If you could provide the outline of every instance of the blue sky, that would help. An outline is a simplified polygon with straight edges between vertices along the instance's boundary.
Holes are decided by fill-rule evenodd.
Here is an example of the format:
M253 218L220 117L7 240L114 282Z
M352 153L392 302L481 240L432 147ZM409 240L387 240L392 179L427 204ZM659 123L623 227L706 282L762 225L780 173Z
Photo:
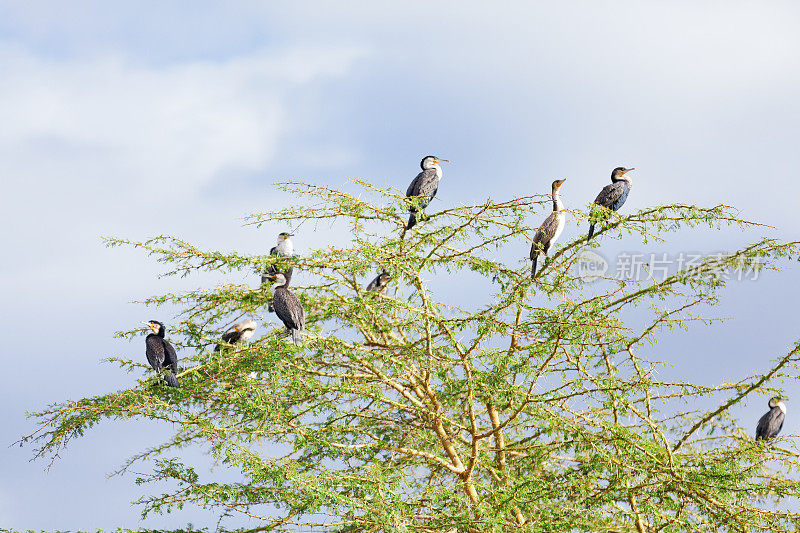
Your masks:
M791 2L553 2L549 3L419 2L339 2L130 2L0 2L0 239L7 256L0 266L5 369L0 380L0 418L8 445L33 427L23 414L49 403L125 387L130 379L98 361L110 355L143 357L140 344L111 339L112 334L154 316L132 300L193 286L202 280L155 279L160 268L136 251L103 248L101 235L143 238L167 232L207 247L264 254L281 228L242 228L240 217L290 201L271 186L275 180L294 177L336 186L355 176L404 190L423 155L433 153L449 158L438 206L546 192L555 177L568 177L563 190L566 205L583 206L592 200L616 165L637 167L628 209L669 202L735 205L745 216L773 225L777 229L743 234L734 231L682 233L663 246L663 251L725 251L763 234L792 240L800 231L796 169L800 167L800 34L795 30L800 8ZM128 455L165 435L147 424L107 424L76 441L48 473L42 463L29 463L30 449L0 448L0 526L39 529L214 526L214 517L197 509L139 522L132 477L106 478ZM798 335L793 319L799 270L788 262L786 271L733 285L717 314L734 318L729 323L666 336L659 348L674 365L668 371L695 380L729 379L757 369L786 349ZM610 258L636 244L615 241L603 247ZM740 415L755 422L765 405L747 405ZM585 231L584 224L571 220L563 239ZM297 236L298 249L315 247L313 239ZM798 433L790 415L784 431Z

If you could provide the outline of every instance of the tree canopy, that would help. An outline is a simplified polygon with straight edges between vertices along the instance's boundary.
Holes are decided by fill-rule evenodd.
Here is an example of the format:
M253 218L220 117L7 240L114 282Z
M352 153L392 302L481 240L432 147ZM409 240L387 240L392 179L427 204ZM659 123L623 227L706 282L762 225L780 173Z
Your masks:
M764 238L724 256L710 256L663 278L589 280L574 268L584 252L622 235L646 246L681 228L757 227L726 206L663 205L624 215L613 213L588 245L581 230L577 239L556 247L531 281L527 250L549 200L536 196L455 207L430 214L410 232L403 231L409 202L400 191L358 182L359 195L298 182L280 185L297 199L295 207L249 216L246 223L263 228L321 224L336 228L347 238L290 258L203 250L177 238L164 236L141 242L113 238L108 244L139 247L168 266L166 274L184 276L200 271L253 271L252 285L231 284L147 298L146 306L172 305L181 310L168 331L181 356L180 389L168 389L142 358L113 360L134 376L130 388L95 397L57 403L33 415L40 429L22 440L35 444L37 457L54 457L71 441L105 419L142 419L172 424L172 437L126 460L120 471L141 462L152 469L137 482L177 482L175 491L141 497L142 514L171 511L192 503L258 519L261 530L293 530L314 525L325 531L639 531L794 531L800 515L795 508L800 489L798 453L794 437L767 442L753 440L754 421L738 421L730 412L742 401L780 394L782 379L797 379L800 343L755 366L753 374L716 384L660 381L658 370L670 362L649 358L660 332L713 319L713 307L727 282L720 270L776 268L780 259L798 254L797 245ZM302 283L291 285L308 315L302 347L292 344L281 323L265 314L270 286L257 287L257 273L266 263L293 267ZM241 472L238 482L222 483L181 458L182 447L199 444L217 461ZM241 316L266 316L251 343L214 348L226 326ZM383 267L392 277L386 295L366 292L363 286ZM441 298L444 279L456 280L467 296L457 305ZM573 211L582 222L589 211Z

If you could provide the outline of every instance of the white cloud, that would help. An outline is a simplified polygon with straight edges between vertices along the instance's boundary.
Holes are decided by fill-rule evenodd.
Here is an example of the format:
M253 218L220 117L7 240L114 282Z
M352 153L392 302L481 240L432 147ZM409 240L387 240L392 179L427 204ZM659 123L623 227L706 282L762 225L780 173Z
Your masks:
M56 62L41 59L16 49L0 50L0 67L4 72L4 82L0 89L0 121L4 126L0 131L0 145L5 149L23 147L42 139L61 141L75 147L89 147L94 154L112 154L117 168L108 168L118 179L120 171L132 179L127 185L162 184L170 188L201 184L227 165L250 169L262 167L274 154L277 139L291 117L287 116L287 94L299 86L311 84L320 79L342 76L362 53L356 49L295 49L273 54L262 54L220 62L198 62L162 68L136 66L117 56L74 62Z
M39 287L39 291L76 289L75 285L97 284L113 275L97 262L102 256L101 234L144 235L176 232L187 227L208 229L212 235L218 210L198 221L198 212L208 213L208 198L200 199L198 193L222 173L263 171L275 158L281 140L304 120L303 128L314 129L314 106L324 106L324 84L345 75L366 52L356 47L293 48L219 61L199 61L163 67L142 66L117 55L60 61L48 60L17 47L0 47L0 67L4 74L0 87L0 153L4 186L0 233L5 248L15 250L17 260L0 265L4 294L18 294L22 286ZM303 113L295 112L294 91L304 91ZM247 213L246 201L227 216L231 221ZM325 154L344 151L341 146L319 146Z

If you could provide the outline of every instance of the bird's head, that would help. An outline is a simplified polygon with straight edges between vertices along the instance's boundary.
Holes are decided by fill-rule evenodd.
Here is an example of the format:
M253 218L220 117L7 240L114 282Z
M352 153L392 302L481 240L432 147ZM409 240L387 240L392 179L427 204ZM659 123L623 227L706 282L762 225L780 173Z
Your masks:
M141 322L146 326L142 331L149 331L157 335L163 335L165 331L164 325L160 321L151 320L146 322Z
M391 276L386 270L382 270L379 276L378 282L380 286L384 286L385 285L390 281L391 277Z
M274 283L276 287L284 286L287 282L287 276L283 273L279 272L268 276L268 279Z
M278 236L277 243L280 244L285 241L289 240L294 234L293 234L286 232L281 232Z
M784 403L788 399L777 396L770 399L768 404L771 409L776 407L780 408L783 413L786 414L786 408Z
M437 165L442 162L449 162L448 160L439 158L432 155L428 155L422 159L420 165L423 170L425 170L433 168Z
M246 332L254 332L258 324L252 319L246 319L239 322L230 327L228 331L233 333Z
M567 179L563 179L559 180L554 180L552 183L552 190L555 191L559 189L566 180Z
M257 324L255 320L251 319L247 319L237 324L238 328L238 331L253 331L257 328Z
M611 176L611 180L615 182L623 178L624 175L633 170L635 170L635 168L616 167L612 172Z

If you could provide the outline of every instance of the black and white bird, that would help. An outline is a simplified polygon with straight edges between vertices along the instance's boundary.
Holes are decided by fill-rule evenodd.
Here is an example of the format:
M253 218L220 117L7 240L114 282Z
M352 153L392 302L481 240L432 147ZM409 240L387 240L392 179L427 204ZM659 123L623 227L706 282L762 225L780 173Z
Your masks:
M420 165L422 170L411 183L408 188L406 194L407 197L420 197L419 202L419 209L424 210L435 196L438 190L438 186L442 176L442 170L439 163L449 161L430 155L422 159ZM417 215L420 213L415 205L409 208L410 215L406 229L409 230L417 223Z
M234 344L244 343L248 341L252 338L257 327L257 323L251 319L246 319L234 324L223 333L221 338L225 343ZM216 345L215 352L220 351L224 345L218 344Z
M772 397L768 403L770 410L759 419L756 430L756 440L770 440L776 437L781 430L784 422L786 411L786 406L780 397Z
M531 279L535 278L538 257L542 252L546 257L550 248L559 238L565 226L565 220L564 205L559 195L560 188L566 179L552 181L551 189L551 196L553 204L553 209L551 213L545 220L535 235L531 246L530 255L532 262Z
M160 321L151 320L147 322L143 322L151 333L146 336L146 356L148 361L155 371L159 374L165 368L169 370L164 376L166 383L172 387L180 387L176 376L178 372L178 359L176 351L169 341L165 340L165 327Z
M381 273L372 280L366 287L366 291L376 293L382 296L386 294L388 288L388 284L391 279L390 274L384 269L382 269Z
M293 234L286 232L281 232L278 236L276 246L272 247L269 253L271 256L284 257L293 257L293 244L290 238ZM262 285L271 279L272 276L280 271L275 263L271 263L264 266L261 277L261 281ZM274 310L271 301L268 305L268 312L272 313Z
M616 212L623 206L629 194L632 187L631 178L625 174L636 169L632 168L617 167L612 171L611 178L612 183L604 187L595 199L594 204ZM595 211L594 206L589 221L589 229L587 241L593 236L595 225L600 217L598 215L600 210Z
M291 334L293 342L299 347L301 343L301 332L304 328L305 322L305 312L298 297L288 289L291 279L293 269L291 268L286 271L270 275L269 280L275 282L272 289L274 312L284 324Z
M272 247L269 253L271 256L286 257L293 257L293 244L290 238L293 234L286 232L281 232L278 236L276 246ZM279 271L276 265L273 263L265 266L262 272L262 283L269 281L269 276L276 274Z

